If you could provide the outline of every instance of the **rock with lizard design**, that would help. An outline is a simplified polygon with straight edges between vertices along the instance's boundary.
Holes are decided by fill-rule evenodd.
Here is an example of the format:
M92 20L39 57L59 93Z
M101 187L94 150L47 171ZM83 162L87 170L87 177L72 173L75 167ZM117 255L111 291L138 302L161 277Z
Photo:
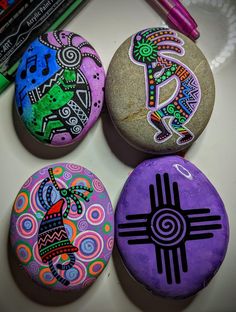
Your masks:
M151 28L139 32L127 39L117 50L109 66L106 83L106 101L113 121L120 134L132 145L138 149L155 154L168 154L178 152L187 148L196 140L205 128L210 118L214 104L215 92L213 76L207 60L197 46L188 38L174 30L163 28Z
M125 265L128 270L134 278L152 292L165 297L184 298L192 295L204 288L217 272L226 254L229 237L229 227L227 215L222 200L214 187L202 172L187 160L177 156L167 156L145 161L135 168L126 182L122 191L117 205L115 218L116 230L116 243Z
M16 198L12 212L10 230L10 239L13 251L21 265L31 278L39 285L57 291L64 291L81 290L92 284L105 268L110 258L112 252L114 237L113 231L114 225L113 209L109 197L103 184L92 172L78 165L67 163L59 163L41 169L30 177L21 188Z
M94 49L85 39L78 35L68 31L62 30L51 32L42 35L31 44L24 54L18 68L16 76L16 85L15 96L17 109L26 127L35 138L42 142L56 146L64 146L81 140L96 121L101 111L103 105L105 73L100 58Z

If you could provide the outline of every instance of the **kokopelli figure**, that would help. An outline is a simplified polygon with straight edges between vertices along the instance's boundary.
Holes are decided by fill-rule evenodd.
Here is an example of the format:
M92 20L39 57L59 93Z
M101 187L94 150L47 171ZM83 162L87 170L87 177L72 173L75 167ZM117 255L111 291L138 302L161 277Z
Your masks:
M172 135L173 131L180 136L175 143L182 145L192 141L194 137L193 133L185 126L194 114L200 102L201 94L200 86L196 75L183 63L169 55L169 53L183 56L185 52L183 47L184 43L182 39L178 38L177 34L173 31L163 28L152 28L140 32L133 36L130 51L130 57L133 62L144 67L146 84L146 106L150 111L147 118L151 126L158 130L153 139L158 143L166 142ZM159 94L160 96L160 88L172 81L175 78L177 85L175 91L169 99L163 103L160 103ZM165 119L169 119L169 125Z

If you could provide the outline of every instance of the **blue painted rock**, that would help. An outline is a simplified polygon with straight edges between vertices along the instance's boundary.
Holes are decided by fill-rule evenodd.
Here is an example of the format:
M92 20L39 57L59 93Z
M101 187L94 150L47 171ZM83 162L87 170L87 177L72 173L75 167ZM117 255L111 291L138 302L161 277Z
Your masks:
M17 109L26 127L35 138L44 143L58 146L71 144L81 140L96 121L101 111L103 102L105 73L100 59L94 48L82 37L69 31L61 30L43 34L31 44L24 54L20 63L16 76L16 85L15 96Z
M44 287L58 291L69 291L82 289L92 284L105 268L110 258L112 252L114 237L113 231L114 225L113 209L108 195L102 182L90 171L80 166L66 163L60 163L43 168L31 176L22 187L17 196L14 205L11 218L10 234L11 244L19 262L34 282Z
M158 154L170 154L186 149L196 140L205 128L210 118L214 104L215 93L213 75L206 59L195 43L183 35L174 30L163 28L151 28L139 32L127 39L117 50L109 66L106 83L106 102L113 121L119 132L131 145L143 151Z
M116 239L118 248L126 267L134 278L152 292L165 297L184 298L193 295L207 285L218 270L226 254L229 236L229 228L227 216L222 200L213 186L200 170L185 159L175 156L170 156L157 159L148 160L140 164L130 175L124 187L117 205L115 220L116 224Z

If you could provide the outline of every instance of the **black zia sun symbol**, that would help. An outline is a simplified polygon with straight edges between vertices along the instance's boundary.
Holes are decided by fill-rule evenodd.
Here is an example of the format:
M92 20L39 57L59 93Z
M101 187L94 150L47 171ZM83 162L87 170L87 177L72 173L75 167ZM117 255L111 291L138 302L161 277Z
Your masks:
M150 214L143 214L127 215L126 220L131 222L118 225L119 233L117 234L121 237L129 237L128 245L145 244L153 244L155 247L157 270L159 274L166 272L166 279L168 284L172 284L174 279L177 284L181 283L181 276L180 272L188 272L188 264L185 243L192 240L209 239L215 235L210 231L221 229L221 224L213 222L221 220L220 215L210 215L210 208L181 209L178 186L177 182L172 183L174 203L172 204L171 192L169 176L166 172L163 176L165 192L163 192L163 186L160 174L156 174L156 193L153 183L149 187L151 210ZM155 192L157 195L158 205L157 205ZM171 266L171 257L173 260L173 266Z

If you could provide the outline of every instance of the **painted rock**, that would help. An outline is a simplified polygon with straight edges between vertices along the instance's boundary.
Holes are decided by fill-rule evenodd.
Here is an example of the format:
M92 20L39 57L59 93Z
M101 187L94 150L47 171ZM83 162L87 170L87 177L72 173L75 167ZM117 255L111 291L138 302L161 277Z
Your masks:
M134 278L153 293L166 297L179 298L184 298L194 294L205 287L218 270L226 254L229 236L229 225L223 202L214 187L199 169L185 159L175 156L169 156L158 159L147 160L139 165L130 175L122 191L117 207L115 220L116 224L116 235L117 245L125 266Z
M174 153L187 148L197 139L207 125L213 109L215 93L213 76L207 60L197 46L189 39L176 31L164 28L151 28L139 32L127 39L117 50L109 66L106 85L106 101L113 121L121 135L133 146L143 151L158 154L165 154Z
M101 111L103 102L105 73L102 64L98 55L94 49L85 39L78 35L68 31L62 30L43 34L31 44L24 54L20 63L16 76L16 85L15 96L17 109L26 127L35 138L42 142L58 146L71 144L81 140L96 121Z
M114 237L113 229L114 225L113 209L108 195L102 182L90 171L78 165L60 163L43 168L30 177L22 187L16 198L13 209L11 219L10 233L11 245L20 263L32 279L40 285L53 290L64 291L79 290L93 283L106 266L112 252Z

